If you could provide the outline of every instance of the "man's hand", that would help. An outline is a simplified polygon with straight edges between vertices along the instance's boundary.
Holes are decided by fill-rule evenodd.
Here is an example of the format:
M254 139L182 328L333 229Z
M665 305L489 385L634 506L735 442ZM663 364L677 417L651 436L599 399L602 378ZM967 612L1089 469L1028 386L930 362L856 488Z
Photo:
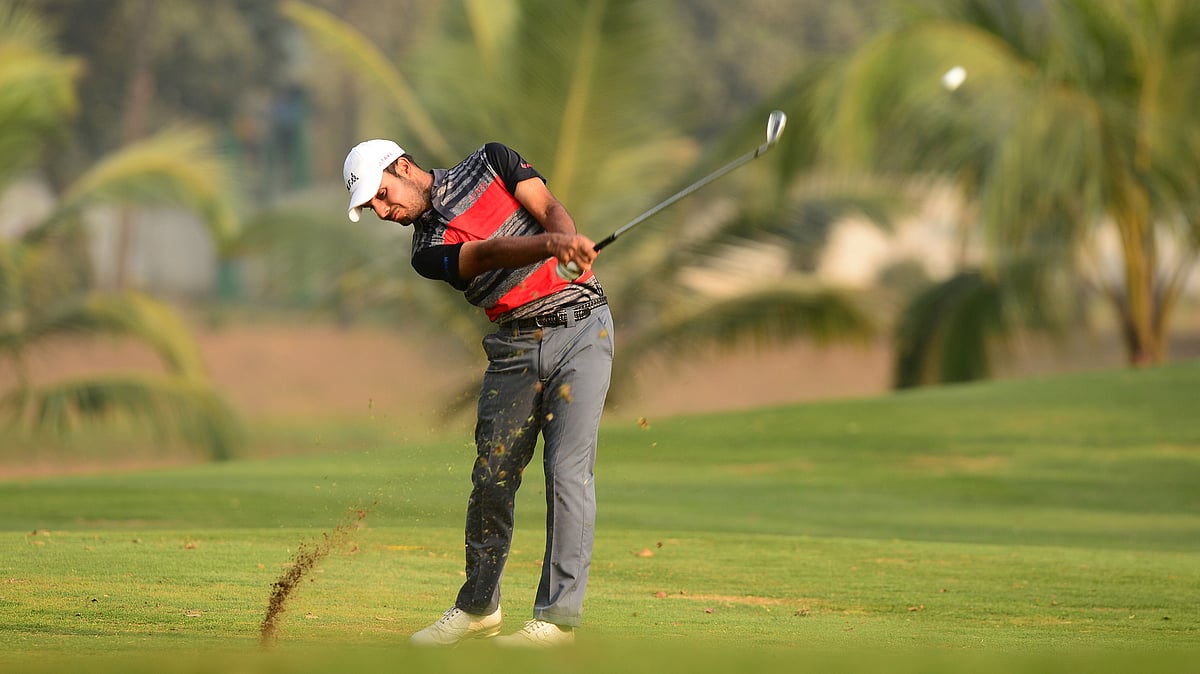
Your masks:
M556 270L558 276L568 281L574 281L590 268L596 254L594 241L578 235L575 223L566 209L551 193L541 179L531 178L517 184L514 196L534 217L552 237L548 252L559 260ZM563 235L575 237L569 239L557 238Z
M560 268L570 268L572 264L578 272L575 277L590 269L597 255L594 242L586 236L576 234L550 233L548 246L550 254L559 260Z
M466 281L486 271L501 268L518 268L552 257L558 259L560 274L567 265L573 265L579 273L567 280L573 280L590 268L596 256L595 243L587 237L577 233L573 220L565 208L551 193L540 178L531 178L518 183L513 196L542 226L546 233L533 236L501 237L484 241L465 242L460 250L459 275Z

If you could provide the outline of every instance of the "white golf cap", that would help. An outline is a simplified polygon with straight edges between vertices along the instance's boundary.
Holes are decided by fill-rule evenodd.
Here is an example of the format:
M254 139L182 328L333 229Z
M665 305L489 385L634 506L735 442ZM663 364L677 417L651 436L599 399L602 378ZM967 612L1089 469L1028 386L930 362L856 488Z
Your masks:
M393 141L382 139L374 139L361 142L348 153L344 163L343 176L346 187L350 194L348 213L349 221L358 222L360 218L359 209L372 200L381 185L383 171L405 152Z

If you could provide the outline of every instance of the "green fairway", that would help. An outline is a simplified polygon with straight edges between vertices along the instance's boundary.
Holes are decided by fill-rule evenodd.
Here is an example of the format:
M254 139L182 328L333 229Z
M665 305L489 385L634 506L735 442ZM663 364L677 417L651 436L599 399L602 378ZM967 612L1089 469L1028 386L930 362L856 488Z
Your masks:
M600 517L584 630L571 654L500 654L486 643L434 654L407 648L406 637L450 605L461 579L461 523L473 453L468 437L404 442L405 428L309 426L330 453L138 472L0 481L0 663L37 671L318 671L389 668L434 671L475 668L504 657L515 667L549 671L566 658L579 671L707 671L757 667L795 671L1187 671L1200 653L1200 427L1195 417L1200 361L1145 371L1121 371L923 390L871 399L662 420L610 419L602 433L598 477ZM504 606L509 630L528 619L541 559L544 487L540 467L532 465L518 505L518 533L506 574ZM303 550L329 547L286 603L273 649L259 650L259 633L274 583Z

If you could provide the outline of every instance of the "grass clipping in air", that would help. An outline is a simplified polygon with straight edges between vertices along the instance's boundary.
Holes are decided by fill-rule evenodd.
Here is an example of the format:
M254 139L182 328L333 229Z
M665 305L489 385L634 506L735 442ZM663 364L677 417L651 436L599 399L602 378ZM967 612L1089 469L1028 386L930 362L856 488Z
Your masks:
M359 528L367 513L365 509L355 509L351 518L339 524L330 532L324 532L319 540L313 544L300 544L294 560L279 579L273 584L267 610L260 629L260 646L265 648L273 645L276 639L280 619L286 608L287 603L308 573L335 547L343 544L349 540L350 533Z

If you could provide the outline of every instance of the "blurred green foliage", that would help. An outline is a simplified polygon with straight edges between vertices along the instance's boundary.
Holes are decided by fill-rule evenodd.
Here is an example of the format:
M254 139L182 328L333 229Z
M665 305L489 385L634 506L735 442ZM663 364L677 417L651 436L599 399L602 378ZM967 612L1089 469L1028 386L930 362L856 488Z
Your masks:
M63 187L49 211L24 223L16 235L0 239L0 358L14 375L0 394L0 418L11 427L25 427L38 434L66 432L84 424L131 417L147 424L164 436L178 438L217 459L230 458L238 449L237 417L212 386L190 334L170 307L142 294L126 291L96 293L86 270L86 232L81 223L83 211L98 205L175 203L200 215L218 242L232 238L238 225L231 207L225 165L213 155L211 138L196 129L175 128L126 146L84 166L74 166L76 179ZM13 153L14 166L21 166L75 109L74 87L80 72L78 62L55 51L46 28L37 16L8 2L0 2L0 144ZM50 382L34 381L25 365L28 352L62 337L86 337L100 334L121 336L145 343L163 361L163 374L112 373ZM0 174L0 187L6 186L18 175L9 170Z
M346 148L365 137L393 136L428 166L447 165L490 139L512 144L546 174L584 232L596 238L760 140L767 111L778 108L789 114L788 132L771 155L669 210L604 257L598 270L615 307L628 372L646 355L680 355L710 343L738 346L812 336L859 339L896 325L898 385L988 377L997 345L1024 331L1064 331L1097 299L1112 308L1131 363L1163 361L1171 322L1200 249L1197 42L1200 14L1195 3L1070 0L785 1L503 0L323 0L271 2L152 3L145 0L10 2L45 19L37 34L62 46L61 66L79 88L48 87L61 110L16 133L0 128L0 147L11 148L19 170L37 163L61 196L100 158L131 139L138 81L152 85L146 130L157 131L183 119L202 122L236 171L224 199L202 202L177 192L168 197L203 215L217 244L221 301L320 309L344 322L375 314L440 330L471 354L481 325L446 289L433 287L407 270L407 233L336 226L343 198L337 172ZM945 277L906 274L909 297L898 302L899 288L829 289L817 273L831 231L849 215L888 229L922 199L931 185L951 185L966 205L957 224L963 255ZM1097 252L1111 222L1120 252L1115 268ZM948 91L941 76L956 65L967 73L961 85ZM124 194L162 195L161 175ZM85 244L75 241L75 274L86 283ZM0 107L15 101L5 88Z
M1131 365L1165 361L1172 317L1200 253L1200 42L1200 5L1193 2L1119 2L1072 0L1018 3L989 0L942 0L918 3L843 58L824 88L826 155L839 166L908 177L934 175L954 184L971 209L960 226L984 251L979 258L962 262L967 268L940 283L936 312L929 293L910 302L899 341L898 383L904 385L986 376L989 344L1018 331L1059 326L1088 299L1100 298L1115 317ZM978 292L960 292L972 278L990 294L985 303ZM966 79L949 86L943 77L956 67ZM1114 253L1104 250L1105 236L1112 236Z

